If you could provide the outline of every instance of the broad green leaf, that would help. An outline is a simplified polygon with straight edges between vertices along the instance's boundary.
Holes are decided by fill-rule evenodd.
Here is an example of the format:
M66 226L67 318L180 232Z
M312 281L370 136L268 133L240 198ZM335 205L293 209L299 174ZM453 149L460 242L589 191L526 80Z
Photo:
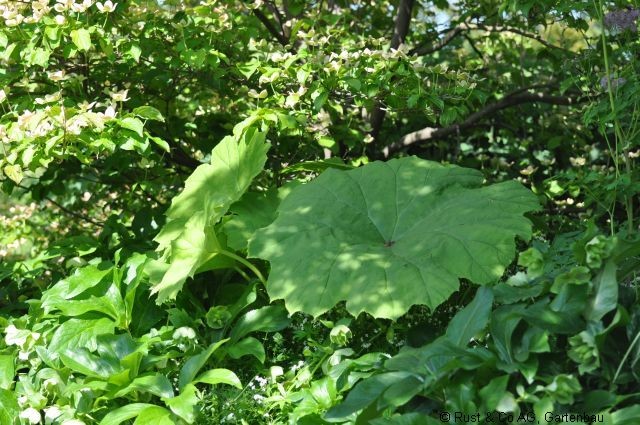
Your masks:
M159 374L154 374L152 375L140 376L136 378L128 385L124 388L118 391L113 398L122 397L134 391L137 391L150 393L160 397L170 398L174 396L173 388L170 381L166 376Z
M0 389L8 390L12 387L15 374L15 359L13 355L0 355Z
M61 324L54 332L47 350L51 353L61 353L68 349L73 349L77 347L85 347L91 350L97 349L96 339L98 335L108 334L112 334L115 328L115 323L111 320L106 318L96 319L84 319L72 318Z
M263 192L265 193L248 192L237 202L233 204L230 208L232 214L230 219L223 224L222 229L228 237L227 242L228 246L235 250L241 250L246 249L248 241L257 229L267 226L276 218L277 208L280 202L276 191Z
M487 326L492 306L493 296L491 289L484 287L480 287L471 303L455 315L449 324L446 331L446 336L457 345L462 347L467 346L470 340Z
M164 140L158 137L152 136L148 138L157 145L163 150L168 153L171 151L170 145Z
M72 276L59 282L43 294L43 301L42 305L46 313L58 310L65 316L78 316L91 311L99 312L107 315L114 319L119 324L124 312L124 302L118 288L110 278L114 269L109 265L90 265L77 270Z
M519 305L508 305L497 308L492 315L490 329L491 336L501 360L511 367L515 361L513 353L513 343L512 338L514 330L522 319L523 306Z
M230 385L240 389L242 388L242 384L236 374L231 371L227 369L213 369L205 372L198 376L192 383L203 383L212 385L216 385L221 383Z
M143 137L143 129L144 125L139 119L131 117L127 117L120 120L119 123L121 127L135 132L141 137Z
M611 413L612 425L633 425L637 424L640 420L640 405L635 405L627 407L614 411L616 412Z
M186 279L199 270L221 252L223 248L213 230L213 225L219 221L233 203L239 200L266 162L269 144L265 142L266 134L249 127L245 133L237 136L224 138L212 151L211 164L204 164L198 167L186 181L184 191L174 198L167 214L169 220L163 229L156 240L161 244L159 250L165 250L165 260L169 261L169 266L160 282L153 282L152 293L158 293L158 303L174 298L181 289Z
M181 218L190 218L194 212L201 211L205 212L211 223L217 222L233 203L240 199L251 183L254 177L261 172L267 159L266 154L270 145L265 143L266 133L259 132L250 127L245 134L238 140L230 136L224 138L212 151L210 164L204 164L198 167L186 181L184 190L172 200L172 204L167 213L167 217L173 220Z
M484 403L484 406L487 412L494 411L502 399L507 388L509 377L508 375L504 375L492 379L489 383L479 390L479 394Z
M268 306L248 312L240 318L231 331L229 336L232 341L237 341L247 334L257 331L268 332L272 332L280 330L289 325L290 320L286 311L283 307L274 305L275 306Z
M179 390L181 390L194 379L200 370L207 362L210 356L222 345L229 340L225 339L212 344L200 353L188 359L185 363L180 371L178 383Z
M144 105L146 106L141 106L134 109L132 112L142 118L147 119L164 122L165 120L160 111L152 106Z
M402 381L411 375L405 372L388 372L374 376L359 383L349 392L345 400L340 404L329 409L325 416L328 420L346 419L352 414L363 409L378 399L387 388L394 384Z
M270 261L271 267L267 289L272 299L284 299L289 312L303 311L317 317L344 299L348 310L355 315L365 311L376 317L397 318L415 304L424 304L433 309L449 297L459 286L459 277L481 285L497 281L514 257L516 236L526 240L531 237L531 223L522 214L538 209L537 197L517 182L508 182L482 187L483 176L477 171L408 157L385 162L375 162L351 171L328 170L312 182L294 189L281 203L278 218L268 227L258 230L249 244L249 255Z
M15 392L0 388L0 424L13 424L15 419L18 417L20 411Z
M171 251L171 261L168 268L161 281L153 286L152 293L158 293L157 301L158 305L170 299L174 299L181 289L187 277L192 277L200 264L203 263L210 254L216 252L215 247L211 246L211 249L207 249L207 236L205 232L205 217L203 212L196 212L186 223L180 236L171 242L170 247ZM212 237L209 242L213 241L218 242Z
M83 374L91 377L108 378L114 374L121 371L120 365L112 360L108 360L94 355L84 348L80 347L72 350L70 349L65 350L63 353L59 353L59 357L64 364L75 372Z
M591 321L599 321L607 313L616 308L618 301L618 284L616 276L616 264L612 261L608 261L599 273L594 280L594 284L595 294L585 311L585 318Z
M8 165L4 167L4 171L5 175L15 182L16 184L20 184L23 178L23 173L21 168L19 165L15 164L16 165Z
M40 66L43 68L47 68L51 52L50 50L42 48L37 48L32 50L29 60L31 64Z
M76 30L72 30L70 34L72 41L78 49L82 51L86 51L90 49L92 44L91 43L91 39L89 31L83 28L81 28Z
M145 403L133 403L116 409L111 411L105 415L103 419L100 421L99 425L119 425L124 422L137 416L146 409L150 408L157 407L151 404ZM160 409L163 408L158 407Z
M380 409L392 406L398 407L404 405L422 390L422 380L414 376L408 376L397 382L392 384L385 390L380 399L377 406Z
M240 340L236 343L227 347L227 351L230 357L236 359L240 358L247 355L252 355L258 359L262 363L264 363L266 356L265 350L263 344L254 337L247 337Z
M174 417L169 410L159 406L151 406L141 411L135 420L134 425L177 425L181 422L173 419Z
M105 265L88 265L75 271L73 275L59 282L50 289L44 292L42 297L43 303L43 307L47 312L47 306L51 299L56 299L61 298L65 300L69 300L78 296L97 285L111 273L113 272L113 268Z
M162 399L172 412L190 424L194 423L196 413L195 408L199 400L196 388L193 384L189 384L182 388L181 392L178 396L171 398L164 398Z

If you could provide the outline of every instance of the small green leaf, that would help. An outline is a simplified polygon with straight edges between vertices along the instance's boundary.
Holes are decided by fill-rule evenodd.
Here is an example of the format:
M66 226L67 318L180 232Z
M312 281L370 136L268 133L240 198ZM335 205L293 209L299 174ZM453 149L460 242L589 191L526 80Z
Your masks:
M227 347L227 351L230 357L237 359L242 357L246 355L251 355L255 357L262 363L264 363L266 356L264 347L262 343L253 337L248 337L243 339L242 339L233 345Z
M143 135L143 123L139 119L131 117L127 117L119 120L120 127L131 130L137 133L141 138Z
M585 312L585 319L592 321L599 321L606 314L617 306L618 300L618 284L616 276L616 264L612 261L608 261L599 273L594 280L595 294Z
M194 378L200 370L207 362L210 356L222 345L228 341L228 338L209 345L209 347L198 354L193 356L186 361L181 370L179 375L178 386L181 391L188 384L192 382Z
M5 175L15 182L16 184L20 184L23 178L22 168L18 165L8 165L4 167L4 171Z
M90 35L89 30L82 28L76 30L72 30L70 34L73 42L79 50L84 51L88 51L91 47L91 39Z
M455 315L448 326L446 332L446 336L457 345L462 347L467 346L471 339L486 327L488 323L493 301L493 294L490 288L484 287L480 287L471 303Z
M129 419L133 418L137 416L146 409L156 407L158 407L151 404L145 403L135 403L126 405L111 411L105 415L103 419L100 421L99 425L119 425Z
M213 369L203 373L196 378L193 382L196 383L203 383L212 385L216 385L222 383L230 385L240 389L242 388L242 384L236 374L231 371L227 369Z
M137 377L128 385L114 395L115 398L124 396L134 391L148 392L162 398L162 397L169 398L174 397L173 388L170 381L166 376L159 374L152 374L154 375L141 376Z
M15 375L15 368L14 364L15 360L13 355L0 355L0 389L9 390L13 384L13 382Z
M272 332L280 330L288 326L290 322L287 311L283 306L268 306L258 309L250 311L241 317L230 332L229 336L232 341L237 341L247 334L257 331L268 332Z
M186 421L189 424L194 423L196 414L195 408L199 400L197 394L197 390L195 386L190 383L183 388L178 396L171 398L164 398L162 399L171 410L175 414Z
M163 122L165 121L164 117L159 110L151 106L146 105L144 106L138 107L133 110L133 113L137 115L142 118L147 119Z

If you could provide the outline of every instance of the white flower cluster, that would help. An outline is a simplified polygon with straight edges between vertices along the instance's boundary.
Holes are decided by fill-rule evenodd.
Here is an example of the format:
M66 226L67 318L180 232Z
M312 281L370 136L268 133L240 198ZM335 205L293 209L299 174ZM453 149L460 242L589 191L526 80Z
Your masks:
M0 124L0 143L20 142L26 139L49 136L61 129L67 134L79 135L84 128L90 127L99 132L103 131L105 123L115 118L117 114L114 106L108 106L104 112L95 112L91 109L98 104L78 104L78 113L67 117L67 109L63 106L53 107L49 105L42 109L36 110L24 110L18 116L16 121L7 125ZM56 93L35 99L35 103L41 105L56 102L60 99L60 93Z
M27 24L38 23L47 15L53 11L57 13L54 18L55 22L60 26L66 22L65 14L72 13L83 13L92 6L94 5L94 0L56 0L56 3L51 8L49 0L18 1L12 0L0 0L0 16L4 21L5 25L9 27L14 27L23 23ZM95 2L96 7L100 13L110 13L115 11L118 3L114 3L110 0L103 2Z
M5 342L7 346L16 345L20 350L18 356L19 360L25 361L29 359L29 356L33 350L36 343L41 337L40 333L32 332L27 329L19 329L11 323L10 325L5 328Z
M48 0L36 0L28 2L24 2L8 0L0 0L0 15L4 20L5 26L12 27L25 23L27 24L39 22L42 18L50 12L51 8Z

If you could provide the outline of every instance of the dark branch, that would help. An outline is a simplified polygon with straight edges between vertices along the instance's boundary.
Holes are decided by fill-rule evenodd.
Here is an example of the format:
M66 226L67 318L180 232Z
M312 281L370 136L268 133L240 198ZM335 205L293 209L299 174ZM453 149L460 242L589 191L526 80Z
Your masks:
M451 29L446 32L444 37L436 43L431 45L423 44L410 50L408 55L414 55L421 56L430 54L435 52L443 48L456 38L460 34L461 34L466 30L462 26L458 26Z
M44 199L48 201L54 205L62 211L67 214L74 217L100 227L104 227L104 224L100 222L94 220L89 217L67 208L47 196L43 196ZM16 186L26 191L30 191L30 188L17 184Z
M287 38L280 32L277 29L267 17L258 9L253 9L255 16L260 20L271 35L275 37L278 42L284 47L286 47L288 43Z
M520 89L518 92L511 94L496 102L487 106L480 110L470 115L462 122L446 127L428 127L406 134L398 141L383 150L383 155L386 157L393 153L413 145L424 143L432 140L441 139L454 134L458 133L471 127L479 121L488 116L503 109L527 103L543 103L557 105L574 105L589 100L585 97L575 98L549 95L544 93L538 93L522 92Z
M402 0L398 7L398 12L396 18L394 31L390 46L392 49L396 49L404 42L409 30L414 2L414 0ZM377 103L372 112L370 121L372 129L370 134L376 142L386 114L386 111L382 108L380 103Z
M534 40L543 45L549 48L559 49L567 52L571 52L560 46L555 45L547 41L539 35L527 32L518 28L506 26L491 26L483 24L463 23L446 31L444 37L435 43L430 45L423 43L409 51L409 55L416 55L421 56L433 53L443 48L453 41L458 35L467 33L473 30L480 30L490 32L507 32L520 35L527 38Z

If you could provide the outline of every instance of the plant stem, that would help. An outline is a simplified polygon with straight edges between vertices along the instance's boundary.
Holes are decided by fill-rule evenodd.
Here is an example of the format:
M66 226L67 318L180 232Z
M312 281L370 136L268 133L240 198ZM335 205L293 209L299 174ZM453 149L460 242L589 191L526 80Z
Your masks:
M640 332L639 330L624 355L617 369L611 382L611 385L613 385L618 377L624 364L629 356L633 348L640 339Z
M620 178L620 172L618 163L619 153L618 146L621 142L623 151L623 158L625 165L625 171L628 177L631 177L631 166L629 158L628 145L623 137L614 99L613 90L611 80L611 72L608 55L607 42L605 32L604 19L602 7L602 0L598 0L597 7L602 28L601 37L603 48L603 57L605 69L605 79L607 83L607 89L611 110L614 118L615 152L614 163L616 171L616 179ZM625 193L624 198L625 207L627 214L627 221L629 233L633 233L633 205L631 197Z
M233 259L237 261L246 267L253 272L260 281L266 286L266 280L262 274L259 269L246 259L232 252L222 249L219 253Z

